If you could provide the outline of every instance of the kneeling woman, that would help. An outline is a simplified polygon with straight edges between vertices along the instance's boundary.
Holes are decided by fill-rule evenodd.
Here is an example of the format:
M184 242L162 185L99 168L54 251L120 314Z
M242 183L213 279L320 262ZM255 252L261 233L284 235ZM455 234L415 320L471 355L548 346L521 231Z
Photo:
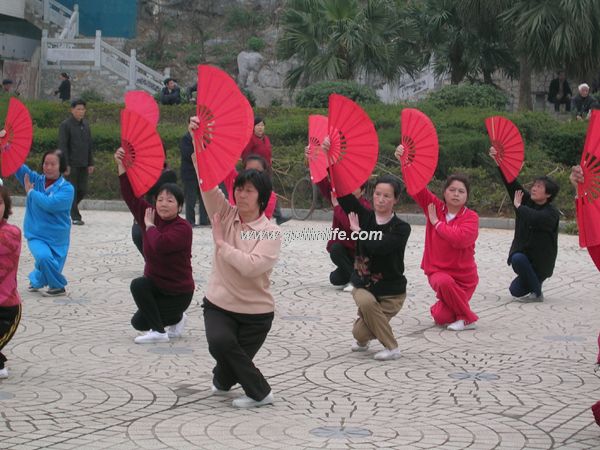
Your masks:
M241 385L246 395L233 400L233 407L246 408L272 404L274 399L268 382L252 361L264 342L271 327L274 315L274 300L270 290L270 275L279 255L281 244L281 232L278 226L271 223L264 213L272 191L271 181L266 173L252 169L243 171L236 177L233 188L235 206L230 204L218 187L202 193L203 201L212 223L213 236L215 247L212 269L203 303L206 335L210 352L216 362L213 372L213 392L218 395L225 394L237 383ZM190 134L197 126L196 117L191 119ZM247 233L257 233L249 237Z
M478 235L478 215L465 206L469 193L469 182L465 176L455 174L448 177L443 190L443 202L426 188L412 197L422 209L427 219L424 252L421 266L428 278L430 284L436 293L438 301L430 308L431 314L436 324L447 325L449 330L458 331L474 329L478 316L470 309L469 302L477 286L479 280L474 254L475 245ZM396 157L400 160L404 150L403 146L399 145L396 151Z
M141 228L143 243L143 252L145 259L144 276L134 279L131 283L130 289L138 309L131 319L132 326L139 331L147 331L144 335L135 338L136 343L141 344L159 342L168 342L170 338L180 337L185 323L185 313L191 302L194 290L191 262L192 226L178 215L183 205L183 193L175 183L166 183L161 186L156 197L155 209L142 198L136 198L126 175L122 160L125 154L123 149L119 148L115 153L115 160L117 164L122 197ZM164 329L169 326L168 332Z
M0 264L0 379L8 377L8 371L5 366L6 358L1 351L13 337L19 324L21 316L21 300L17 288L17 276L19 259L21 248L21 232L19 228L6 222L11 213L11 199L6 189L0 184L0 260L3 264Z

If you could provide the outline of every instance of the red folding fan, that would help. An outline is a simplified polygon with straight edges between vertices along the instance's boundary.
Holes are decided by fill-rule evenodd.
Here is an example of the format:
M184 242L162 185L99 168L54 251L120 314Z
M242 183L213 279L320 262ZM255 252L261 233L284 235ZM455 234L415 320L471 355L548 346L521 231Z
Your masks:
M327 171L328 165L327 154L322 150L321 145L324 139L328 134L328 120L326 116L320 115L310 115L308 127L309 143L308 162L312 182L317 183L327 176Z
M427 186L433 176L437 166L439 150L439 144L436 130L431 120L423 113L417 109L405 108L401 114L401 142L405 149L401 161L401 167L404 180L409 195L415 195Z
M12 96L9 101L9 105L4 127L6 135L0 139L0 149L1 171L2 177L7 177L15 173L22 164L24 164L32 144L33 127L30 113L22 102Z
M330 171L332 190L339 197L348 195L361 186L370 177L378 157L378 137L373 124L369 117L360 106L351 100L339 94L331 94L329 98L328 132L331 143L328 155L328 160Z
M584 182L579 184L577 188L578 193L577 204L577 219L579 231L579 242L581 247L588 247L590 254L600 269L600 263L595 259L600 257L599 253L596 249L591 250L592 247L600 246L600 212L600 112L597 110L592 110L592 114L590 119L582 156L580 164L583 171Z
M517 177L522 167L524 159L524 143L518 128L509 119L499 116L494 116L486 119L485 122L491 144L497 151L496 160L504 176L508 182L514 181Z
M123 109L121 113L121 145L125 152L123 163L134 193L138 198L146 193L156 182L162 173L165 157L162 141L155 128L143 117L134 111Z
M125 95L124 100L126 109L134 111L146 119L153 127L157 126L159 119L159 109L156 100L148 93L144 91L128 91Z
M252 110L247 100L231 77L222 70L210 65L198 65L197 115L200 120L200 126L194 133L194 138L199 171L199 182L202 190L207 191L215 187L231 172L245 147L249 141L254 127Z

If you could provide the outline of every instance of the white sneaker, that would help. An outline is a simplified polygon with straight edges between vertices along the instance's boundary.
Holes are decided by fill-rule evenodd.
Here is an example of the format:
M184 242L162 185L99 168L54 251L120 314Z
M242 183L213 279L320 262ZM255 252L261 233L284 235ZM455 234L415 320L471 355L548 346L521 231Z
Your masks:
M178 338L182 337L185 325L187 318L187 314L183 313L181 320L176 324L166 327L167 329L167 333L169 338Z
M6 367L2 369L0 369L0 379L4 379L8 378L8 371Z
M352 292L354 288L354 286L350 283L349 283L343 288L343 292Z
M351 351L356 352L363 352L367 351L369 347L369 343L367 342L364 346L359 344L357 341L351 346Z
M232 406L238 408L249 408L258 407L266 405L273 404L274 402L274 398L271 391L262 401L257 401L245 395L240 397L233 400Z
M387 349L385 349L379 352L374 355L374 359L382 361L389 360L393 360L397 359L401 357L400 349L398 347L396 348L391 350Z
M167 333L160 333L154 330L150 330L145 334L137 337L133 340L137 344L147 344L152 343L169 342L169 337Z
M456 321L448 326L447 329L452 331L456 331L473 330L477 328L475 322L467 324L465 324L464 320L461 319Z
M224 396L228 395L229 391L225 390L222 390L218 388L213 384L211 386L211 391L212 395L223 396Z

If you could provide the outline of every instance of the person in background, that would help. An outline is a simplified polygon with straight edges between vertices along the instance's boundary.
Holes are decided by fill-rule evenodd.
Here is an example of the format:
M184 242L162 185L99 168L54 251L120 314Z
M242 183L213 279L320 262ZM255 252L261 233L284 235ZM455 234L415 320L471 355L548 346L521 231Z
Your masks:
M85 197L87 193L88 181L89 175L93 173L94 169L93 146L90 125L85 117L86 111L86 102L81 99L77 99L71 102L71 116L61 123L59 129L58 146L67 160L67 168L65 174L75 190L75 197L71 209L71 217L73 225L85 225L78 207L80 203Z
M193 226L204 226L211 225L200 192L198 180L192 161L192 157L194 153L194 150L191 133L187 132L181 139L179 144L181 159L180 173L184 188L185 210L185 216L187 221ZM199 209L198 222L196 222L196 205L199 201Z
M71 84L69 75L65 72L60 74L61 82L58 88L54 93L54 94L59 96L60 100L64 102L69 101L71 97Z
M194 104L196 103L197 91L197 82L190 86L186 89L187 101Z
M8 378L8 371L5 365L7 358L1 351L13 337L20 322L22 309L21 302L17 287L17 278L18 266L21 249L21 230L17 227L8 223L8 219L12 212L10 196L6 188L0 186L0 379Z
M181 95L179 86L177 84L177 80L172 78L168 78L164 80L164 86L160 94L160 103L163 105L173 105L181 103Z
M589 117L590 110L595 100L589 94L590 89L588 84L583 83L578 86L578 94L572 100L572 110L574 111L577 120L587 120Z
M560 109L560 105L564 103L566 112L571 111L571 100L572 92L563 70L558 73L558 77L552 80L549 86L548 97L548 101L554 104L554 108L557 113Z

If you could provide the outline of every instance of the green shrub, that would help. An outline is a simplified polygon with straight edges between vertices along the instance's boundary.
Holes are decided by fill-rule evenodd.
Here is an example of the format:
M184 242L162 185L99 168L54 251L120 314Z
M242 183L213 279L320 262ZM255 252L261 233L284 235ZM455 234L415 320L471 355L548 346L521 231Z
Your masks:
M440 146L438 164L435 174L437 178L445 179L450 172L451 167L476 167L481 165L485 159L487 154L486 150L489 146L489 142L486 136L471 130L449 130L444 133L440 133L438 137Z
M482 108L490 108L498 110L505 110L508 103L508 96L499 89L489 85L479 85L463 84L459 85L453 85L445 86L438 90L430 93L425 101L441 109L446 109L454 107L465 107L472 106Z
M263 39L255 36L248 38L248 40L247 45L248 49L255 52L259 52L265 47L265 43Z
M244 30L252 30L259 29L263 23L263 16L250 7L238 6L234 6L227 11L225 24L227 29L231 31Z
M94 89L87 89L83 91L80 93L79 98L83 100L87 103L94 102L103 102L104 100L104 96L100 93Z
M256 98L253 92L246 88L240 88L241 91L248 101L251 107L255 107L256 103Z
M302 90L296 97L296 103L298 107L313 108L327 108L330 94L335 93L343 95L363 105L376 103L380 102L375 92L372 88L350 81L323 81L312 85Z
M542 147L550 158L557 162L569 165L573 165L579 163L581 156L585 139L586 129L587 124L575 121L560 124L546 129L540 137Z

